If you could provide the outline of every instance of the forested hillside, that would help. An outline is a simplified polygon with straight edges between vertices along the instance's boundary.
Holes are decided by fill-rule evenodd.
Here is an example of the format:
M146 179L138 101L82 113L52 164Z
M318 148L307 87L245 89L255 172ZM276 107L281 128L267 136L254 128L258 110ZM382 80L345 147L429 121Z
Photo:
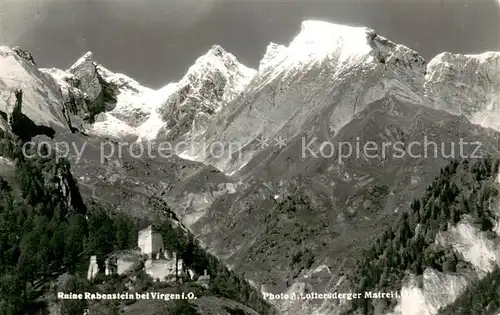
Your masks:
M496 268L493 272L489 274L484 278L471 286L459 299L438 314L442 315L471 314L486 315L497 315L500 311L500 269Z
M79 192L76 182L71 173L69 163L64 160L58 160L53 156L43 158L35 154L35 158L26 159L21 150L23 142L30 139L32 134L22 139L2 131L0 142L0 156L14 161L15 166L8 172L2 173L0 177L0 254L0 315L46 314L49 300L54 300L52 289L55 282L63 275L70 275L64 286L65 291L92 291L98 289L97 285L105 285L109 288L124 284L124 279L101 279L96 283L87 283L86 274L90 255L106 256L116 250L131 249L137 247L137 231L151 223L117 213L108 205L92 202L85 204ZM168 250L179 252L186 265L201 275L206 268L213 279L208 290L200 290L200 294L226 298L241 303L262 314L273 314L273 309L243 278L227 269L222 263L202 249L192 235L180 226L175 227L171 222L175 220L175 215L162 200L152 197L151 202L171 216L161 218L155 223L163 236ZM88 306L87 302L66 300L62 304L63 315L81 315ZM170 311L171 314L181 315L196 314L196 310L184 301L178 301ZM145 280L143 290L147 290L152 282ZM45 149L42 156L49 152Z
M428 267L448 273L452 273L468 265L451 249L435 245L435 238L438 232L445 231L451 226L457 224L465 215L469 216L482 231L491 231L497 218L490 208L493 197L497 196L498 191L494 182L497 174L499 162L491 157L487 157L471 164L468 160L458 161L454 160L440 172L432 184L427 187L423 197L414 200L408 210L400 215L395 225L390 227L382 233L370 247L364 252L363 257L357 264L350 280L356 287L356 292L375 291L387 292L392 290L396 291L401 289L402 281L407 273L422 275L423 271ZM354 309L363 314L374 314L374 306L369 298L354 301ZM394 306L394 301L388 303L385 307ZM455 314L474 314L467 312L463 312Z
M70 172L68 163L64 161L57 162L50 158L25 159L20 149L20 143L16 138L4 134L0 142L0 152L2 156L15 160L15 167L11 178L0 178L0 250L1 254L0 259L0 314L36 314L44 306L36 301L44 291L44 285L55 276L66 271L74 272L81 268L86 254L85 248L88 237L88 230L85 217L87 210L80 196L76 194L76 187Z

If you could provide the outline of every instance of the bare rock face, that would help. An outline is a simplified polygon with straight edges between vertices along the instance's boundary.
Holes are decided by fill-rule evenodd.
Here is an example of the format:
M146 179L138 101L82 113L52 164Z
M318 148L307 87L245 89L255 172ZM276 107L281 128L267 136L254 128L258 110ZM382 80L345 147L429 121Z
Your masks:
M328 133L337 133L362 112L377 101L391 97L403 102L409 102L423 106L431 106L422 93L426 63L418 53L402 45L395 44L367 28L345 26L316 21L304 21L300 33L286 46L270 45L260 64L259 69L243 93L230 102L208 127L205 133L195 136L192 142L193 150L185 152L184 157L212 165L229 174L236 173L260 153L259 139L298 139L302 136L314 134L329 127ZM208 152L212 143L222 144L224 154L216 155Z
M159 137L165 139L174 140L184 135L194 136L205 131L211 119L219 113L223 107L234 99L243 91L254 75L255 71L244 66L231 54L225 51L222 47L215 45L204 55L197 59L194 65L190 67L186 74L175 86L158 111L165 123L160 132Z
M500 62L500 52L487 52L482 54L468 55L445 53L440 54L430 61L427 70L425 81L425 92L433 101L436 107L456 115L463 115L472 122L479 125L500 130L499 116L500 102Z
M28 51L23 50L21 47L17 46L13 47L12 50L18 54L21 57L25 59L30 62L33 66L37 66L36 65L35 61L31 53Z
M98 99L102 91L102 87L100 83L97 71L97 67L96 63L92 60L92 52L87 52L74 64L68 70L69 73L73 74L78 81L78 87L85 93L85 97L90 101L94 101Z
M5 113L10 115L16 103L15 90L23 90L23 100L22 113L37 125L65 130L69 130L66 120L62 111L63 106L62 95L57 85L51 78L41 71L37 69L32 59L28 53L18 48L11 49L4 46L0 46L0 62L1 66L0 79L0 110Z
M72 130L87 133L92 130L92 125L101 113L112 110L117 102L116 95L119 92L117 86L112 82L108 82L102 77L109 71L101 67L92 59L92 53L89 52L84 55L66 71L54 68L40 70L50 76L58 86L63 96L64 105L62 109L66 119Z
M69 209L73 209L76 213L85 213L86 208L81 195L79 193L77 184L71 173L70 169L70 165L66 163L62 163L54 166L52 173L54 179L53 182L55 183L57 191L61 191Z
M88 102L83 92L79 89L80 81L72 74L59 69L52 68L50 69L41 69L41 71L49 75L56 80L61 92L63 100L63 113L68 124L72 130L76 130L84 132L88 129L88 127L85 121L88 111Z

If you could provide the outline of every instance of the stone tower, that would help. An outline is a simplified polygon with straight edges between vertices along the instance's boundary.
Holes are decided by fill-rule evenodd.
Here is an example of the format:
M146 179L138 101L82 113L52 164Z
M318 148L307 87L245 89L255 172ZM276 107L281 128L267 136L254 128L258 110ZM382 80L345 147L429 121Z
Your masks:
M94 255L90 257L90 262L88 271L87 278L89 281L93 280L99 271L99 268L97 262L97 256Z
M140 231L138 237L138 246L140 249L142 254L147 255L149 259L153 259L159 253L164 252L164 246L162 236L158 232L154 231L153 227L149 225L149 227L145 229Z

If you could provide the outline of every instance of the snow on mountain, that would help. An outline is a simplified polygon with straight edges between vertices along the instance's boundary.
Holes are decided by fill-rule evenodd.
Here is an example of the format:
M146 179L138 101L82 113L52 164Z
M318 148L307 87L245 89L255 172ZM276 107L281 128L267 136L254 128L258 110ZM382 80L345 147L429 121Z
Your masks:
M500 130L497 92L500 86L499 53L490 52L478 55L439 54L427 64L415 51L392 42L365 27L354 27L318 21L303 21L301 30L288 46L270 43L256 71L239 63L235 57L216 45L194 63L181 80L156 91L141 85L126 75L114 73L95 62L91 52L85 54L67 70L51 69L37 69L30 55L22 51L2 47L2 105L5 110L12 105L12 91L20 86L24 92L24 112L38 124L55 125L68 129L68 125L82 131L105 137L132 137L140 140L177 139L184 135L203 145L183 153L183 157L208 163L231 173L245 165L256 152L248 146L259 136L274 138L280 136L289 139L298 135L305 125L322 115L322 120L335 134L368 105L389 95L415 104L438 108L456 115L463 115L475 124ZM229 157L218 159L206 158L208 145L220 141L233 146L244 159L234 165ZM50 111L40 109L42 103L50 104Z
M154 90L141 85L136 81L123 74L113 72L96 63L92 58L92 53L88 52L66 71L55 69L44 69L58 84L63 92L65 101L80 101L84 99L92 101L102 97L102 93L107 92L112 99L105 101L107 108L100 110L92 124L85 131L90 134L104 137L125 138L134 138L140 140L154 140L160 137L176 137L192 131L202 132L211 116L219 112L222 107L240 93L252 78L255 71L240 64L234 56L226 52L219 46L213 46L206 54L197 59L194 65L190 67L185 76L178 83L171 83L158 90Z
M53 79L55 83L59 88L63 98L61 99L63 111L66 120L72 128L75 128L82 131L88 130L88 125L80 117L71 114L71 110L75 113L79 112L87 107L86 100L87 98L85 93L77 87L79 80L74 74L55 68L47 69L41 68L40 71L46 74Z
M99 80L95 62L92 58L92 52L87 52L72 65L66 72L73 74L78 81L78 87L83 91L85 95L88 99L93 100L97 99L103 88L101 85Z
M71 126L94 135L105 137L130 138L142 141L162 139L191 141L193 150L184 151L181 157L211 165L228 174L269 165L280 171L287 167L304 170L326 197L334 199L357 192L360 187L346 183L355 170L370 180L380 178L389 181L393 170L400 186L418 185L418 180L408 183L398 178L409 173L410 166L398 166L399 160L389 167L382 161L372 167L359 159L349 167L327 164L324 171L316 165L292 161L281 169L273 159L287 149L294 150L303 138L319 135L331 141L335 136L349 140L349 125L353 137L359 134L368 138L383 131L384 139L400 140L399 135L414 137L418 132L408 127L419 109L441 109L426 111L421 121L448 140L446 128L463 135L461 128L472 130L465 120L447 120L457 124L438 128L433 123L446 116L442 111L457 115L463 115L473 123L500 130L498 122L498 93L500 86L499 53L472 55L440 54L427 64L419 54L407 47L392 42L368 28L347 26L317 21L304 21L300 33L287 46L274 44L268 46L257 70L247 68L219 46L214 46L191 66L183 78L158 90L148 89L126 75L112 72L94 61L91 53L86 54L67 70L51 69L37 69L29 55L4 47L0 49L2 66L0 76L1 109L7 111L12 104L11 92L21 86L25 96L23 112L36 122L47 125ZM225 236L216 238L223 248L235 251L224 237L235 238L239 246L250 239L230 234L233 228L214 219L207 224L201 217L210 212L212 218L217 216L214 204L218 197L234 195L248 186L248 190L233 200L231 215L222 215L233 220L239 235L247 228L235 224L248 224L254 213L245 218L239 211L258 200L253 186L242 177L236 187L225 177L215 184L209 181L214 179L203 173L178 190L182 196L168 201L177 209L187 213L184 218L190 225L201 224L203 228L223 231ZM447 242L454 240L460 252L476 267L488 267L491 259L480 254L498 252L498 247L482 241L485 237L465 225L459 225L441 236ZM403 288L416 296L398 306L404 315L411 309L425 310L432 315L439 305L449 304L449 300L438 300L409 283ZM453 285L455 296L466 284L467 280L427 270L423 277L430 292L437 293ZM433 173L439 161L428 159L430 172L418 167L415 176L425 178L424 173ZM325 209L346 207L344 203L333 199ZM302 302L287 301L291 310L296 306L315 308ZM259 214L270 207L264 193L262 207L257 207ZM320 218L335 227L340 224L332 217ZM397 196L413 195L415 191L404 188ZM280 151L276 141L282 138L288 147ZM281 195L266 187L274 202ZM306 290L296 281L288 289ZM222 156L215 152L213 144L222 145ZM299 313L290 310L287 314L312 314L305 309ZM167 169L176 163L159 165L158 169ZM203 192L191 183L210 188ZM355 233L354 228L349 228L349 239ZM306 194L314 197L314 189L309 189ZM326 289L330 290L332 285L324 283ZM208 175L214 176L211 168Z
M146 88L127 76L113 73L98 64L97 69L104 79L118 87L116 107L99 115L92 127L92 133L104 136L113 135L117 137L134 136L140 140L175 139L183 135L188 135L204 145L181 155L185 158L213 164L224 170L229 161L205 159L207 146L219 140L235 143L241 151L258 136L276 137L278 132L283 132L286 138L293 137L306 121L312 119L313 98L329 97L338 98L335 108L327 123L336 133L368 104L390 95L404 101L440 109L456 115L464 115L473 123L499 130L497 115L499 76L498 53L487 53L479 55L461 55L446 53L438 55L427 65L418 53L402 45L395 44L368 28L347 26L318 21L304 21L299 33L288 46L270 44L256 71L240 64L234 56L226 52L219 46L214 46L204 55L198 58L179 82L170 84L156 91ZM224 139L224 134L238 135L232 131L241 131L239 126L247 126L247 136ZM247 115L239 113L249 100L255 104ZM295 107L282 108L289 98L297 98ZM264 132L258 128L264 121L269 123ZM272 106L268 93L272 93L277 106ZM73 70L86 59L88 55L73 65ZM232 171L242 167L247 162L241 161ZM247 161L254 154L246 152L244 156ZM246 88L246 95L240 96ZM308 103L301 107L300 102Z
M254 146L259 138L274 139L292 139L306 131L309 135L317 131L318 126L325 124L333 133L337 133L368 105L388 95L419 105L429 105L423 94L423 86L426 63L416 52L404 46L396 44L377 34L373 30L362 27L353 27L317 21L304 21L300 32L287 47L271 44L268 48L257 73L242 95L226 107L223 114L214 121L205 134L193 140L190 151L183 152L182 157L210 164L229 174L236 172L249 162L260 150ZM212 154L211 144L216 143L223 146L224 155Z
M479 55L465 55L446 53L440 54L430 61L427 70L425 86L426 94L433 100L436 107L456 115L463 115L475 124L500 130L500 52L487 52Z
M369 55L371 48L367 40L367 35L368 29L361 27L352 27L317 21L304 21L302 24L302 30L292 41L288 47L271 44L261 62L261 67L259 67L259 75L265 74L269 81L286 71L290 76L296 71L313 67L315 63L320 63L327 59L335 59L338 64L342 65L366 63L370 63L373 57Z
M500 130L499 92L500 84L500 53L490 52L478 55L464 55L445 53L437 55L428 65L418 53L405 46L396 44L381 36L369 28L340 25L318 21L303 21L300 33L286 46L270 43L260 63L256 74L245 93L226 106L223 112L212 123L205 134L196 137L189 149L182 153L182 157L212 165L229 174L233 174L244 167L260 150L255 146L259 139L294 139L303 131L313 134L319 125L324 124L332 134L336 134L359 113L369 105L388 96L400 101L442 110L455 115L464 115L471 123ZM223 152L214 152L213 147L217 143ZM313 121L317 122L315 126L309 124Z
M190 67L184 77L177 83L168 85L162 90L166 91L163 103L159 104L158 113L151 118L152 125L156 126L159 118L166 122L159 129L153 130L141 127L140 140L152 140L158 137L158 133L161 132L160 138L174 139L187 133L194 135L204 131L211 117L217 114L226 104L230 102L242 92L249 83L255 74L255 70L249 68L239 63L235 56L225 51L220 46L215 45L205 54L197 59L194 65Z
M149 97L154 91L141 85L124 74L114 73L94 61L92 52L87 52L80 58L67 70L53 69L41 69L41 71L50 75L61 89L66 107L71 113L85 116L93 121L85 123L79 122L77 129L92 135L107 137L123 138L130 137L137 138L137 132L135 128L143 123L150 116L153 109L151 105L151 98ZM73 115L70 119L74 122L78 117ZM89 117L88 113L96 116Z
M14 91L19 88L23 90L23 103L22 112L38 125L61 128L64 130L69 130L64 115L62 111L63 105L61 92L56 84L49 76L38 70L34 61L27 53L17 48L12 49L0 45L0 110L6 113L10 114L16 100L14 96Z
M96 117L96 121L93 125L90 133L101 136L109 136L119 138L129 138L127 137L137 138L138 134L137 128L144 124L154 113L156 109L155 104L155 91L141 85L136 81L123 74L118 73L114 73L100 65L97 65L97 71L101 76L103 81L109 84L115 96L114 106L112 110L101 113Z
M103 136L130 137L136 137L140 141L155 140L160 137L172 139L190 132L201 132L211 116L219 112L224 105L229 102L243 90L253 76L254 70L250 69L239 63L234 56L226 52L219 46L213 46L206 54L198 58L179 82L171 83L156 91L142 86L135 81L121 74L115 74L99 65L97 68L104 81L113 86L116 91L116 105L112 110L101 113L93 125L92 133Z

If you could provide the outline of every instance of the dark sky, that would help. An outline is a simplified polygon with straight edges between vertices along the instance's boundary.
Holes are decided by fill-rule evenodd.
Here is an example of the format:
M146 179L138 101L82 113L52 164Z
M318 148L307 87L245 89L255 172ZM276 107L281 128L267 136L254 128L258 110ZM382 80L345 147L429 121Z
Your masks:
M389 0L320 1L302 0L290 1L268 0L135 0L52 0L24 1L0 0L0 43L9 46L18 45L32 51L39 67L67 68L86 51L91 50L98 61L111 70L125 73L147 86L156 88L180 79L190 65L214 44L218 44L237 56L240 61L251 67L256 67L270 41L286 45L299 30L301 21L307 19L318 19L347 24L368 26L378 31L381 35L417 50L427 59L443 51L466 53L476 53L491 50L500 50L500 2L491 0L460 1L456 0Z

